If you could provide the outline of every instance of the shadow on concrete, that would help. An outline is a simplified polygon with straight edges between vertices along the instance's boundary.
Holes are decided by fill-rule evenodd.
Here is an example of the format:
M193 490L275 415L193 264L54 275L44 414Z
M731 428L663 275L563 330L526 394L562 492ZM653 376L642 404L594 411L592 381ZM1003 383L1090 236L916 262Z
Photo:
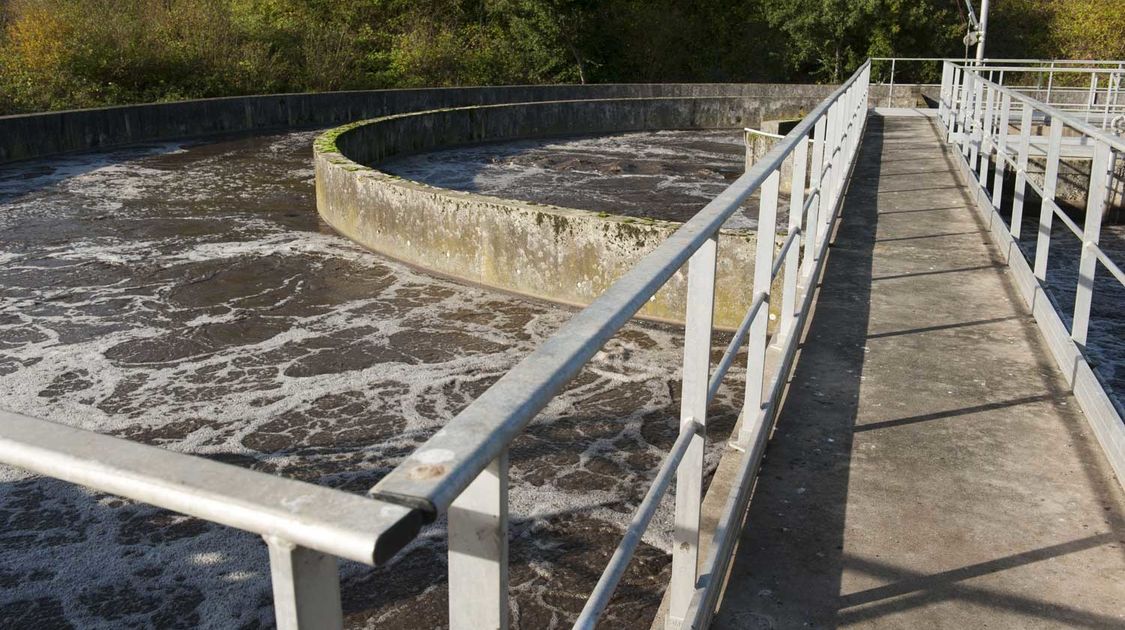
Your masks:
M863 573L882 580L894 580L889 584L845 595L839 599L842 610L837 620L842 625L880 618L898 612L949 599L963 600L987 608L1016 610L1071 627L1098 628L1122 627L1119 619L1069 606L1016 595L991 588L963 584L966 580L1116 543L1118 536L1112 533L1105 533L1003 557L931 575L927 575L873 560L848 557L843 561L848 570Z
M731 571L730 582L714 626L724 628L833 626L844 567L843 544L851 453L868 329L873 253L877 222L877 200L884 127L882 118L871 117L868 125L844 208L844 218L831 251L808 333L805 339L775 433L769 444Z

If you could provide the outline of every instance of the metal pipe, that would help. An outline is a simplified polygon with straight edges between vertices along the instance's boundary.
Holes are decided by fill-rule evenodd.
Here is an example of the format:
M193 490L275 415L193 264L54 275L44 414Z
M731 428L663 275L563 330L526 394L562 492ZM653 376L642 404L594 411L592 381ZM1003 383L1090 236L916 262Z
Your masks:
M708 388L708 402L712 401L725 375L731 366L740 346L744 340L750 325L757 315L757 311L765 305L769 296L765 293L759 293L755 298L751 307L747 312L731 340L711 377Z
M984 56L989 16L989 0L982 0L981 9L979 35L976 51L976 60L978 64L984 60Z
M319 552L371 565L387 561L400 547L413 539L422 524L421 516L408 508L337 490L272 475L0 410L0 462L61 480L265 536L271 536Z

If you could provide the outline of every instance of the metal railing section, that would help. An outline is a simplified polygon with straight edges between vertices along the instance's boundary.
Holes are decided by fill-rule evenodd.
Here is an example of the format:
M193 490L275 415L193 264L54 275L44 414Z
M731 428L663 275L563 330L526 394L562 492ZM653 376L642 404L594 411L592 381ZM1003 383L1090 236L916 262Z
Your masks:
M677 483L668 627L704 627L710 617L729 553L741 522L751 483L775 414L782 384L795 352L846 183L866 119L869 64L864 64L849 80L823 102L750 169L589 305L461 412L371 490L377 498L422 510L433 517L446 512L449 523L450 624L454 628L502 628L507 626L507 446L597 352L686 262L688 266L688 293L685 329L680 435L582 614L578 627L591 627L605 606L674 469ZM702 568L698 563L706 406L716 388L710 363L718 231L748 197L761 191L753 290L756 299L720 366L725 372L744 337L749 340L745 399L738 442L746 451L741 475ZM784 257L774 258L780 168L791 158L794 174ZM777 335L767 339L768 304L780 300L781 314ZM767 354L780 356L782 367L767 375ZM784 273L780 297L770 289L776 273ZM811 173L807 172L810 136L824 141L812 143ZM797 183L810 180L810 191Z
M946 63L971 67L988 79L1002 86L1014 88L1060 110L1082 114L1084 121L1108 129L1112 128L1115 120L1125 115L1125 60L984 59L980 63L944 58L910 57L876 57L871 59L875 69L875 84L888 86L888 100L894 100L897 73L903 64L924 67L935 72ZM884 75L879 66L889 66L889 75Z
M345 492L238 467L0 410L0 462L44 475L261 535L268 544L277 626L282 629L339 627L342 623L337 557L372 565L384 562L415 537L423 522L419 514L404 507Z
M675 523L668 627L702 628L711 616L750 495L750 491L825 260L829 241L866 121L870 63L866 63L736 181L407 458L364 497L0 410L0 463L261 535L268 544L277 624L281 628L340 628L342 619L337 557L373 565L385 562L415 538L423 525L441 514L448 515L450 624L453 629L508 627L508 446L531 420L685 263L689 282L685 330L680 433L575 626L591 628L605 608L656 509L675 477ZM746 389L736 450L743 450L737 481L726 503L704 564L699 563L706 409L744 342L748 348ZM715 370L711 365L718 232L724 223L757 191L760 197L752 305ZM793 183L783 246L776 252L780 170L788 160L792 163ZM767 336L770 303L781 303L778 332ZM781 274L780 296L770 287Z
M1105 451L1120 480L1125 480L1125 425L1118 410L1090 366L1085 352L1098 265L1125 287L1125 274L1098 244L1112 190L1121 188L1122 178L1115 166L1125 161L1125 140L1098 128L1070 112L1037 100L1022 91L993 82L980 68L947 62L944 66L939 116L949 142L955 147L963 174L976 191L977 205L988 224L994 241L1005 252L1016 282ZM1069 328L1049 295L1047 272L1054 220L1059 219L1082 244ZM1060 178L1060 161L1090 161L1083 226L1079 226L1056 201ZM1034 257L1026 258L1019 246L1029 188L1040 200ZM1007 176L1014 177L1008 223L1001 214ZM1032 157L1043 162L1041 183L1028 175Z

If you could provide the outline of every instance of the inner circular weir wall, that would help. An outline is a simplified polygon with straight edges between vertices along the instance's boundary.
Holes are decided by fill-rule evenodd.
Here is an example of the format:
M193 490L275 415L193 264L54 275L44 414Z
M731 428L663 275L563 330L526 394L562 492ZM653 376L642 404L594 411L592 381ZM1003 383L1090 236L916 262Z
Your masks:
M759 125L762 120L798 116L815 106L825 91L799 85L787 93L770 85L761 95L554 101L440 109L387 116L345 125L323 134L314 145L317 205L320 215L336 230L374 251L432 271L492 287L577 306L590 303L643 256L668 238L681 224L526 202L434 187L379 171L378 164L390 157L473 143L586 134L603 134L672 129L728 129ZM752 301L752 276L756 236L750 230L725 230L720 234L716 284L715 326L736 328ZM685 268L680 270L639 313L648 318L682 323L687 287Z

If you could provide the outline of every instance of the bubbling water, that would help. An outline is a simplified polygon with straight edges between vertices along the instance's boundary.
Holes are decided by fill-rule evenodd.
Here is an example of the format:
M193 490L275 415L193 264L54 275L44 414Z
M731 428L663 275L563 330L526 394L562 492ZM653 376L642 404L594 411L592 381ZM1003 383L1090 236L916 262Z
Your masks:
M8 166L0 176L0 404L20 413L361 494L569 318L572 310L432 277L367 252L327 229L315 216L311 148L316 131L156 145ZM273 624L265 544L248 534L0 466L0 617L15 626L259 627ZM676 434L681 334L676 328L639 322L628 325L510 447L513 614L518 627L554 628L572 622ZM439 627L445 625L445 531L439 520L385 568L342 563L342 587L348 627ZM607 615L610 624L639 626L651 619L667 579L671 502L666 498ZM713 410L706 470L713 470L735 417L733 401L743 373L734 369Z

